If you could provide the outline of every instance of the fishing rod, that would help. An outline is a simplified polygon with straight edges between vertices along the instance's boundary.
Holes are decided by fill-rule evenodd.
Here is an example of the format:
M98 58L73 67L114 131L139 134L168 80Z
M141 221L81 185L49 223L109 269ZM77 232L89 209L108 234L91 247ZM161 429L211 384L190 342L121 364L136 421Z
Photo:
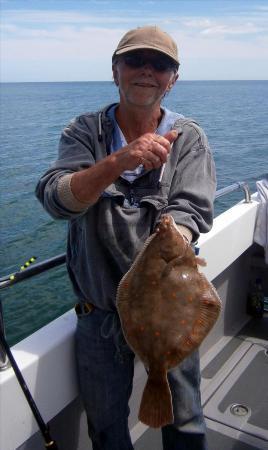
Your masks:
M0 302L0 360L3 359L3 368L12 367L22 390L37 423L44 440L46 449L53 450L59 450L55 440L51 438L48 425L44 421L31 394L23 376L18 366L4 335L4 328L3 315L1 301ZM67 255L63 254L48 260L35 264L36 257L30 258L24 265L20 267L20 270L5 277L0 278L0 289L8 287L16 283L64 263Z
M6 276L0 278L0 289L3 289L36 275L44 272L45 271L65 263L66 259L66 254L61 254L57 256L40 262L41 263L36 263L36 257L34 256L29 259L25 264L21 266L19 271L14 272Z
M0 343L6 353L10 364L13 369L24 394L29 405L35 418L41 432L45 442L45 448L51 450L58 450L58 447L56 443L51 437L49 431L48 425L44 421L31 394L26 383L18 366L14 358L10 348L1 329L0 330Z

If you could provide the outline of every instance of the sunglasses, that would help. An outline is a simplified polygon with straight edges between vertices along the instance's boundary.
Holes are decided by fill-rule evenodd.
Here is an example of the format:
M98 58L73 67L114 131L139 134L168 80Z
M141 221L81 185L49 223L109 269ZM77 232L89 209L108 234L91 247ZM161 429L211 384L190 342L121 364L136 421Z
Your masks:
M145 55L140 52L132 52L125 55L122 55L124 63L131 68L135 69L140 68L148 64L150 64L153 69L158 72L164 72L170 70L177 70L178 66L169 58L163 55L155 56L151 56Z

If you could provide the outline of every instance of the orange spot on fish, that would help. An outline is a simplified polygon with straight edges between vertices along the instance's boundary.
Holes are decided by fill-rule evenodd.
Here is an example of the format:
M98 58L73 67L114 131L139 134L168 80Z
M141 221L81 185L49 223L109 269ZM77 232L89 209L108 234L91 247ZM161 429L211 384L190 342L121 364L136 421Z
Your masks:
M180 321L180 324L184 325L185 323L186 325L186 321L184 319Z
M160 336L160 332L158 331L156 331L155 334L155 336Z
M170 295L174 298L176 297L176 293L174 292Z
M144 331L145 327L144 326L140 326L140 331Z

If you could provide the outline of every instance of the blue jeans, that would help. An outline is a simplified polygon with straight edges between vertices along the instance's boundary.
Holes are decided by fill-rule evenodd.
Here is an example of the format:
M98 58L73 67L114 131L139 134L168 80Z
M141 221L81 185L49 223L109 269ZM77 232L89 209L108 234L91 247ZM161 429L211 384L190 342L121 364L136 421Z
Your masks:
M89 435L92 441L93 450L133 450L128 427L129 408L128 404L132 389L134 370L134 354L124 340L117 314L107 312L96 308L89 313L79 316L76 333L76 356L80 389L87 416ZM180 364L177 368L169 372L168 376L173 400L173 408L175 420L173 425L168 425L162 429L163 450L206 450L205 427L200 400L199 384L200 380L199 361L198 353L194 353Z

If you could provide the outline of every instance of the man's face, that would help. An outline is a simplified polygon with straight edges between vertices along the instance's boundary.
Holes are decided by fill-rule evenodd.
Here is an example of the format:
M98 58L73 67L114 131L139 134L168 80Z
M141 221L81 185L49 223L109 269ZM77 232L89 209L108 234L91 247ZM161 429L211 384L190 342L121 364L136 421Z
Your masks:
M167 57L159 52L151 50L137 50L125 54L119 57L118 62L113 65L113 71L115 83L119 86L120 96L121 102L134 106L149 107L160 104L162 98L167 91L171 89L178 77L177 72L174 72L174 67L169 63L173 62Z

